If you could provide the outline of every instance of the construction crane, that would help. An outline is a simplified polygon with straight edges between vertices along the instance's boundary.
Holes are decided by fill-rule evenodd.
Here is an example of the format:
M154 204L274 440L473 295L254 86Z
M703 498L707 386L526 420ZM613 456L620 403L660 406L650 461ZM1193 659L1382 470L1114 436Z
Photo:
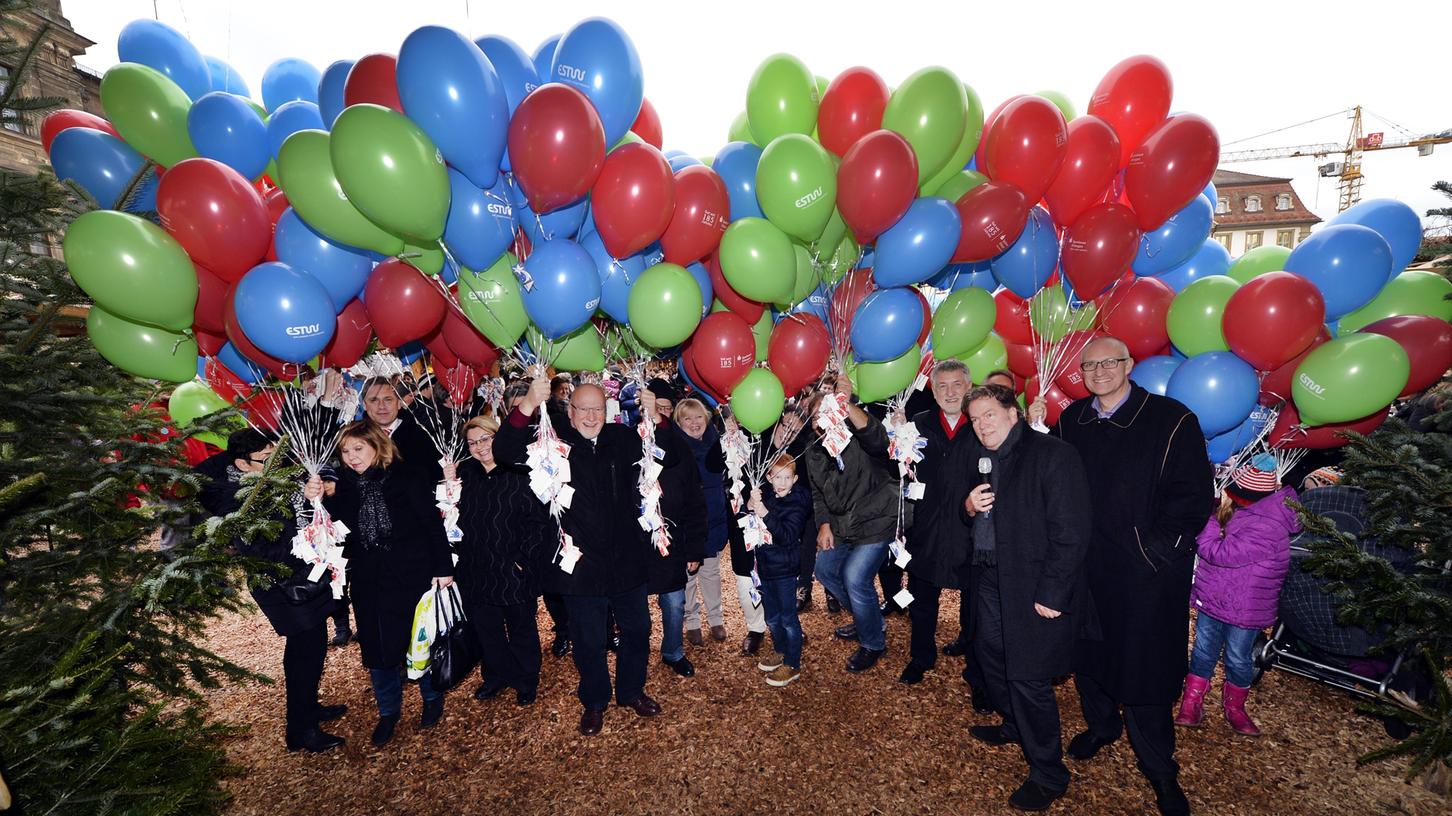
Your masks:
M1320 177L1338 177L1339 211L1345 211L1360 201L1363 178L1361 167L1364 152L1416 147L1420 156L1431 155L1436 145L1452 143L1452 129L1432 135L1415 136L1412 132L1393 123L1389 123L1407 137L1397 140L1386 140L1384 132L1363 133L1363 107L1358 105L1345 112L1352 121L1346 144L1325 143L1221 152L1220 164L1302 157L1321 158L1338 154L1345 157L1342 161L1323 164L1317 167Z

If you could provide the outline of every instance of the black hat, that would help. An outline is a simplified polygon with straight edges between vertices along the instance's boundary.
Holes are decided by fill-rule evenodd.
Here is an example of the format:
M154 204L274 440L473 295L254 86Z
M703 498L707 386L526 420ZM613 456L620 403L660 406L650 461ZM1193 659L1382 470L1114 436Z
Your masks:
M646 389L650 391L655 397L669 400L673 403L679 400L679 392L673 385L666 380L661 378L653 378L646 385Z

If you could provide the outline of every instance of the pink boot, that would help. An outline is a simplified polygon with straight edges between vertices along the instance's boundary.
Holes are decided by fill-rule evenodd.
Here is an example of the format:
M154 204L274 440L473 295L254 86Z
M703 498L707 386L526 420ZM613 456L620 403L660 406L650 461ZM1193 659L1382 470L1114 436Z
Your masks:
M1209 688L1209 680L1191 673L1186 676L1182 698L1179 711L1174 720L1176 725L1191 727L1201 725L1204 713L1204 698Z
M1223 707L1227 721L1235 732L1249 736L1260 736L1260 730L1245 709L1245 703L1250 689L1236 686L1228 682L1224 682L1222 688Z

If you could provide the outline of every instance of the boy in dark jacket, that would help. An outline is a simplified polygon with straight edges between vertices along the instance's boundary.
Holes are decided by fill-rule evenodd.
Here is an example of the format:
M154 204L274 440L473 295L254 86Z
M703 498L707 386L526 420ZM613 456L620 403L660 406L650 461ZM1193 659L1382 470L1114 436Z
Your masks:
M800 569L800 537L812 509L811 495L798 481L794 458L780 454L770 467L767 476L771 489L765 496L759 488L753 488L750 504L751 511L764 522L772 540L755 548L756 576L759 580L763 610L776 649L758 662L758 668L767 673L767 684L778 687L784 686L799 678L803 636L796 608L795 586Z

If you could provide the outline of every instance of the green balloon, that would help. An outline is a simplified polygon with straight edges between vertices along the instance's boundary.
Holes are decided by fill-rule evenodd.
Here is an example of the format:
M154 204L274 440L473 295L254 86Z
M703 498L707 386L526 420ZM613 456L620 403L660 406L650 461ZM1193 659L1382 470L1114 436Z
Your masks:
M308 225L335 241L387 255L397 255L404 250L404 241L379 227L363 215L345 193L334 172L330 156L330 134L320 130L303 130L289 135L279 152L277 180L295 211Z
M99 306L93 306L88 313L86 323L88 335L96 349L106 360L122 370L139 377L178 383L188 382L196 377L198 348L194 339L189 335L126 320L111 313Z
M841 240L834 251L824 258L818 259L821 266L820 276L823 282L828 285L834 285L856 266L860 257L861 249L852 236L846 235Z
M765 149L760 158L756 175L756 190L757 198L767 219L788 235L803 241L813 240L822 234L835 211L836 193L836 173L827 151L808 137L798 134L788 134L775 139Z
M684 342L694 331L701 319L703 305L701 291L693 275L681 266L671 263L659 263L645 270L630 288L627 307L631 327L640 340L655 347L669 347Z
M766 361L770 337L774 326L772 313L770 309L766 309L758 320L751 328L755 344L755 362L760 363Z
M728 307L718 299L713 298L710 313L727 312L731 311L729 307Z
M193 423L196 419L231 408L230 402L220 396L201 380L194 379L178 386L168 399L167 412L178 428L185 428Z
M1072 331L1089 329L1093 327L1097 313L1097 307L1091 302L1084 303L1079 309L1070 309L1062 284L1044 287L1029 300L1030 323L1035 333L1052 343L1060 340Z
M487 270L476 272L466 268L459 270L458 297L465 315L470 321L491 343L502 349L512 348L524 333L530 322L524 306L521 289L513 269L518 260L510 253L506 252Z
M1238 258L1225 273L1243 285L1259 275L1274 271L1285 270L1285 262L1291 253L1291 249L1275 245L1263 245L1247 252Z
M437 245L431 246L418 246L410 243L406 245L402 254L407 257L407 262L427 274L436 275L442 271L445 261L445 256L441 247Z
M1222 327L1222 321L1226 303L1240 286L1239 282L1226 275L1212 275L1193 281L1173 299L1166 318L1169 337L1176 348L1188 357L1211 351L1229 351Z
M1392 279L1370 303L1340 318L1337 325L1341 334L1357 331L1367 325L1387 317L1407 315L1430 315L1442 320L1452 320L1452 301L1445 299L1452 294L1452 282L1436 273L1424 271L1405 271Z
M614 145L613 145L608 152L612 152L621 147L628 144L645 144L644 140L632 131L627 131L625 135Z
M547 339L532 324L524 334L531 348L543 354L548 349L546 363L561 371L602 371L605 366L605 360L598 333L592 320L587 322L573 332L551 341Z
M929 67L914 73L892 94L884 112L883 127L904 137L914 149L919 167L918 184L922 184L946 167L962 141L964 130L968 123L968 100L962 84L952 72L940 67Z
M1002 339L995 333L990 333L981 344L965 356L958 357L969 369L973 383L982 383L993 371L1007 368L1007 348Z
M1067 123L1076 118L1077 113L1074 105L1067 95L1061 92L1052 90L1039 91L1035 95L1040 97L1046 99L1052 103L1059 109Z
M643 359L650 359L659 355L660 349L649 345L642 341L631 327L612 322L606 330L606 339L603 345L610 350L610 361L620 363Z
M139 64L123 62L114 66L106 72L101 82L101 103L106 116L129 146L164 167L169 167L183 160L199 156L188 135L187 116L191 103L187 94L173 81L155 69Z
M83 214L72 223L63 240L63 250L72 276L78 285L99 304L115 315L131 321L179 331L192 326L199 284L192 262L181 246L167 233L151 222L131 214L110 210L97 210Z
M747 112L743 110L733 120L728 132L728 141L737 141L756 144L755 138L751 131L751 127Z
M925 196L932 195L955 201L961 196L962 191L951 197L938 192L947 182L959 174L976 152L982 136L984 120L984 112L981 101L975 91L965 83L963 86L968 105L966 123L957 148L941 170L921 186L920 193Z
M820 280L809 249L801 244L792 244L796 261L796 272L795 281L789 298L775 303L780 311L788 311L791 307L804 300L815 290Z
M442 234L450 203L450 187L445 163L436 146L419 127L402 114L382 106L371 104L355 104L347 107L336 119L331 130L330 158L342 189L361 213L387 231L416 243L435 243Z
M1292 384L1292 397L1302 420L1309 426L1358 420L1386 408L1406 386L1410 372L1410 362L1407 353L1399 343L1385 336L1367 333L1356 333L1336 338L1314 349L1297 368Z
M743 297L763 302L775 302L788 296L795 281L795 258L790 239L777 227L765 219L749 217L732 222L721 238L719 256L722 273L732 288Z
M902 355L892 361L848 364L848 373L853 383L855 393L864 402L879 402L908 389L916 377L922 360L921 348L915 345Z
M753 368L731 392L729 403L735 417L742 427L754 433L761 433L772 426L781 417L785 398L783 387L775 375L763 368Z
M989 291L976 287L966 287L950 294L939 306L933 315L931 333L934 354L943 358L956 357L982 345L994 326L996 315L996 304Z
M949 175L931 195L951 201L956 203L966 193L989 180L986 175L972 170L963 170L956 173Z
M818 104L817 86L814 77L802 62L789 54L779 53L765 59L752 76L748 85L746 113L754 143L761 145L768 144L778 137L790 133L809 135L816 125Z
M848 232L845 222L840 214L840 210L834 207L826 224L820 234L808 243L819 249L823 250L837 246ZM835 167L839 165L840 161L828 153L829 158L833 161L835 178Z

